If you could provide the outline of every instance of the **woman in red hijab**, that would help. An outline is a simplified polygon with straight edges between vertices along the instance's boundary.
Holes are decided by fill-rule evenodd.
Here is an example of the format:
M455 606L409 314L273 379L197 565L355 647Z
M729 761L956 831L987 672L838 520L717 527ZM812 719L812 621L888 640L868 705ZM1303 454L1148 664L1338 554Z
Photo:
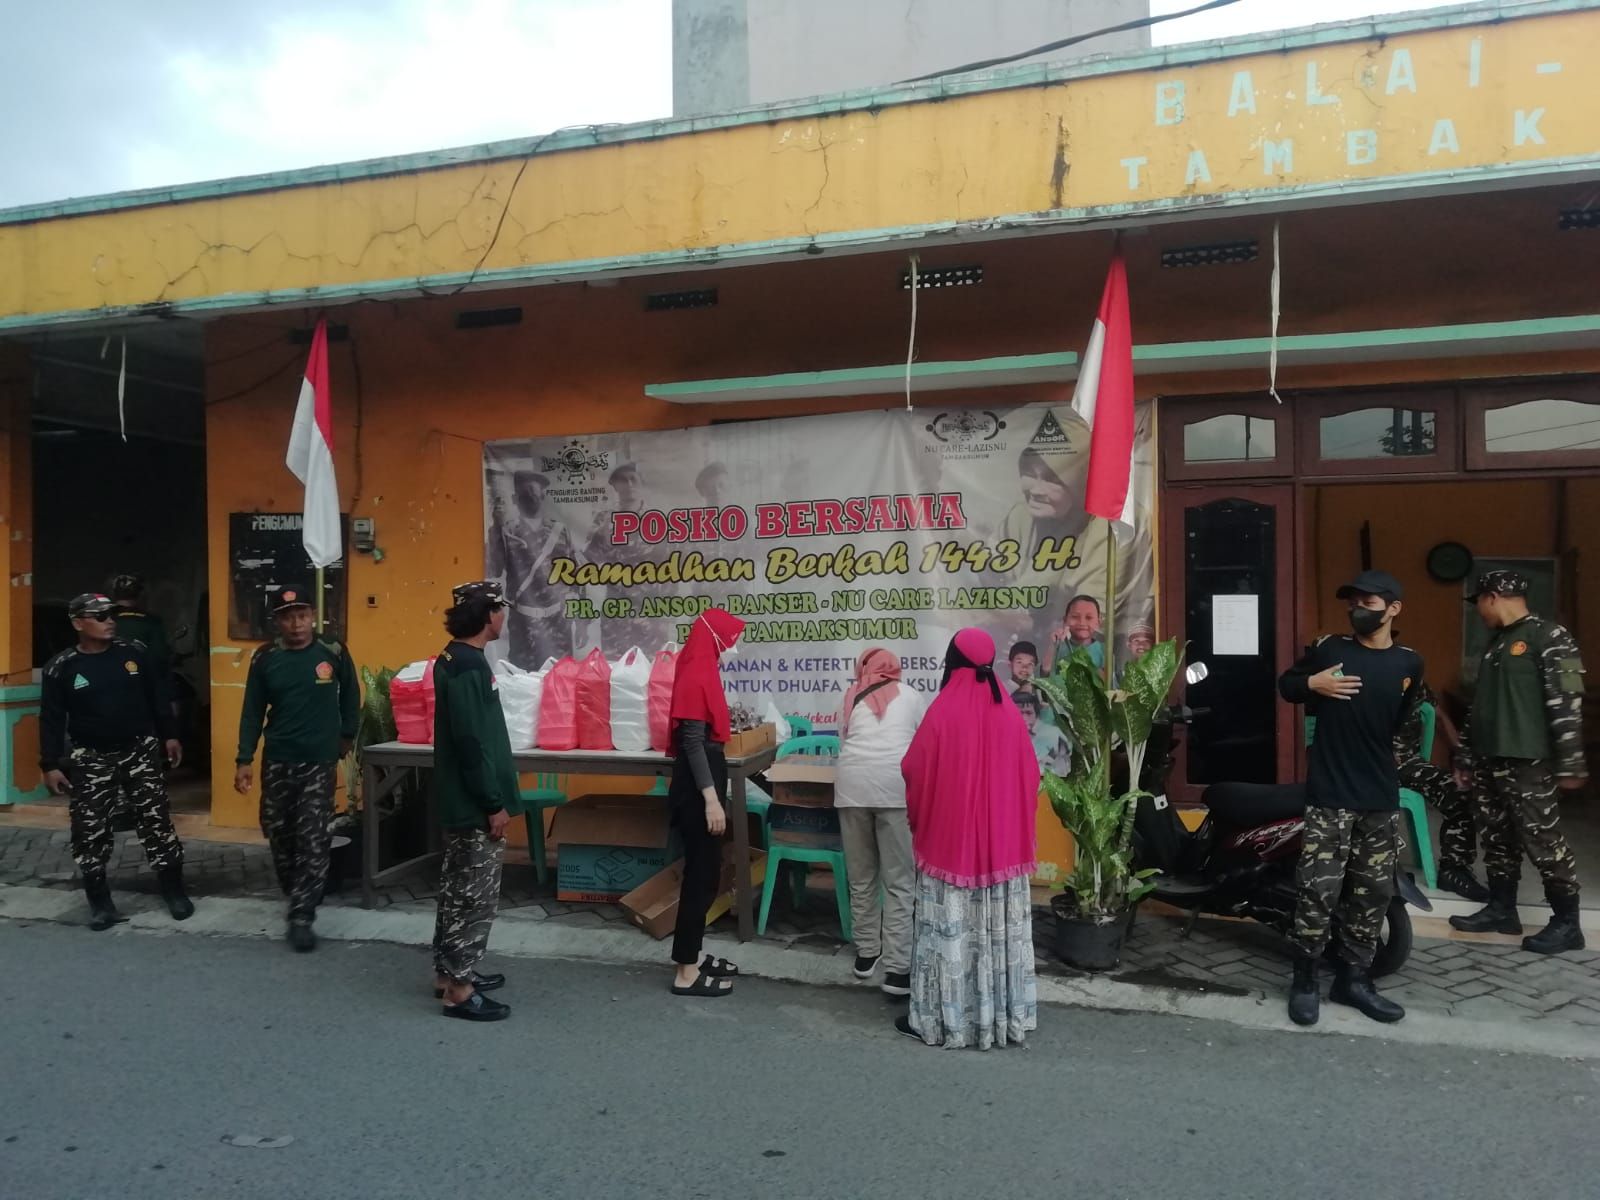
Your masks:
M677 660L670 707L671 751L674 761L668 797L669 811L683 841L684 865L672 955L676 968L672 994L695 997L727 996L739 971L731 962L708 955L700 961L706 915L719 887L721 871L720 840L728 826L723 800L728 788L724 748L731 735L730 715L719 668L719 658L733 653L745 622L719 608L711 608L698 617Z
M1037 1019L1029 878L1035 866L1035 826L1040 770L1025 721L994 675L994 639L979 629L966 629L955 635L946 654L944 679L902 763L917 874L909 1014L896 1022L896 1029L929 1045L988 1047L1023 1041Z

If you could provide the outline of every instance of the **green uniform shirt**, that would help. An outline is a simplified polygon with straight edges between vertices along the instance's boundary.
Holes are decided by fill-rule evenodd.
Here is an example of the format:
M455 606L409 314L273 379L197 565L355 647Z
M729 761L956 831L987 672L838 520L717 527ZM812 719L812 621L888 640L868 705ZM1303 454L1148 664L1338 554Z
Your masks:
M1558 778L1580 778L1587 774L1583 751L1584 668L1577 645L1566 628L1540 617L1531 615L1494 633L1480 666L1475 697L1465 738L1466 748L1472 757L1550 761Z
M481 649L454 640L438 655L433 672L435 699L434 772L433 781L441 825L446 829L485 828L487 816L503 808L515 816L523 810L507 729L492 673Z
M360 690L350 656L341 644L315 636L307 647L292 650L279 640L258 647L249 667L240 724L237 763L252 763L265 719L266 723L264 761L291 763L332 763L340 759L340 739L355 739L360 712Z
M115 610L116 636L124 640L135 641L144 646L153 668L164 674L170 670L170 648L161 618L137 609L120 607Z

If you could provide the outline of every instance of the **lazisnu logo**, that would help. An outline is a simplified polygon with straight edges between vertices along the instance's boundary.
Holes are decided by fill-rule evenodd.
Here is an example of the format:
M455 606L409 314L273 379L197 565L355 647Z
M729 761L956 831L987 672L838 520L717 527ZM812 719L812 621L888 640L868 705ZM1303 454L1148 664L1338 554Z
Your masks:
M598 473L606 471L610 465L610 453L605 451L593 452L577 438L561 448L558 454L541 456L542 468L545 472L557 476L563 483L574 486L590 482Z
M925 429L941 442L948 444L955 443L989 442L996 438L1000 432L1006 428L1006 423L993 411L967 410L939 414Z

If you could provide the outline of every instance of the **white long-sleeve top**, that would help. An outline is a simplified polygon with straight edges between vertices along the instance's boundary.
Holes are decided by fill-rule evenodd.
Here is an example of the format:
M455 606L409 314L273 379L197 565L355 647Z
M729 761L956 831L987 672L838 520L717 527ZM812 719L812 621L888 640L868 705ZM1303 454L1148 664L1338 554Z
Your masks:
M848 732L843 736L835 780L835 807L904 808L906 804L904 779L901 774L901 764L925 712L925 703L921 695L907 684L902 683L880 719L864 700L857 705L851 715Z

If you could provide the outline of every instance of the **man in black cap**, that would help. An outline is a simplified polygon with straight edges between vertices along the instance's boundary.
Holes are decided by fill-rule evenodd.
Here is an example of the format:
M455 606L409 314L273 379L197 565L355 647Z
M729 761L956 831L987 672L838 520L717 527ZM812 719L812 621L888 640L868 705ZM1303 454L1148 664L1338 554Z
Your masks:
M182 757L164 680L155 671L143 646L115 638L114 604L106 595L87 593L75 597L67 607L79 644L53 657L43 670L41 700L41 767L47 787L56 796L70 792L71 846L91 909L90 928L99 932L124 919L112 901L106 871L113 849L111 809L120 791L126 791L138 835L173 918L184 921L195 912L182 883L182 846L173 827L163 774L166 762L176 768ZM73 750L65 750L70 735Z
M1394 577L1382 571L1364 571L1336 594L1349 604L1350 635L1323 637L1280 679L1280 692L1289 702L1306 705L1317 726L1309 758L1304 840L1297 872L1298 897L1291 940L1297 953L1287 1011L1297 1025L1315 1024L1321 1004L1315 970L1336 924L1337 975L1329 999L1354 1007L1375 1021L1394 1022L1405 1016L1403 1007L1378 993L1369 973L1393 891L1399 844L1399 788L1397 743L1422 693L1423 660L1417 653L1394 642L1393 623L1401 610L1402 588Z
M265 721L260 824L269 844L279 882L289 901L287 939L297 952L311 951L316 945L312 927L328 876L331 840L328 828L333 809L337 762L351 751L359 719L361 690L348 652L339 641L316 634L311 592L300 586L274 590L268 603L279 636L257 648L250 662L240 723L234 787L239 794L247 796L253 785L252 765Z
M171 671L171 650L162 618L148 611L145 582L139 574L125 573L116 576L112 581L109 594L113 602L117 636L123 640L138 642L144 647L154 669L166 680Z
M1488 906L1474 914L1449 919L1453 927L1464 931L1521 934L1517 895L1523 848L1539 871L1553 915L1545 930L1522 941L1524 950L1548 955L1585 948L1579 917L1579 887L1573 855L1559 826L1559 793L1583 788L1588 778L1583 743L1584 668L1577 643L1564 627L1529 612L1529 579L1515 571L1501 570L1482 574L1470 599L1492 636L1481 663L1458 766L1460 780L1474 788L1490 895Z
M505 602L499 584L480 580L455 587L444 624L452 639L434 664L435 718L433 787L445 841L434 942L435 996L444 1000L444 1015L474 1021L496 1021L509 1016L510 1008L484 994L504 985L505 977L477 972L497 910L505 830L512 816L521 812L520 792L505 721L484 647L498 635L505 620Z

